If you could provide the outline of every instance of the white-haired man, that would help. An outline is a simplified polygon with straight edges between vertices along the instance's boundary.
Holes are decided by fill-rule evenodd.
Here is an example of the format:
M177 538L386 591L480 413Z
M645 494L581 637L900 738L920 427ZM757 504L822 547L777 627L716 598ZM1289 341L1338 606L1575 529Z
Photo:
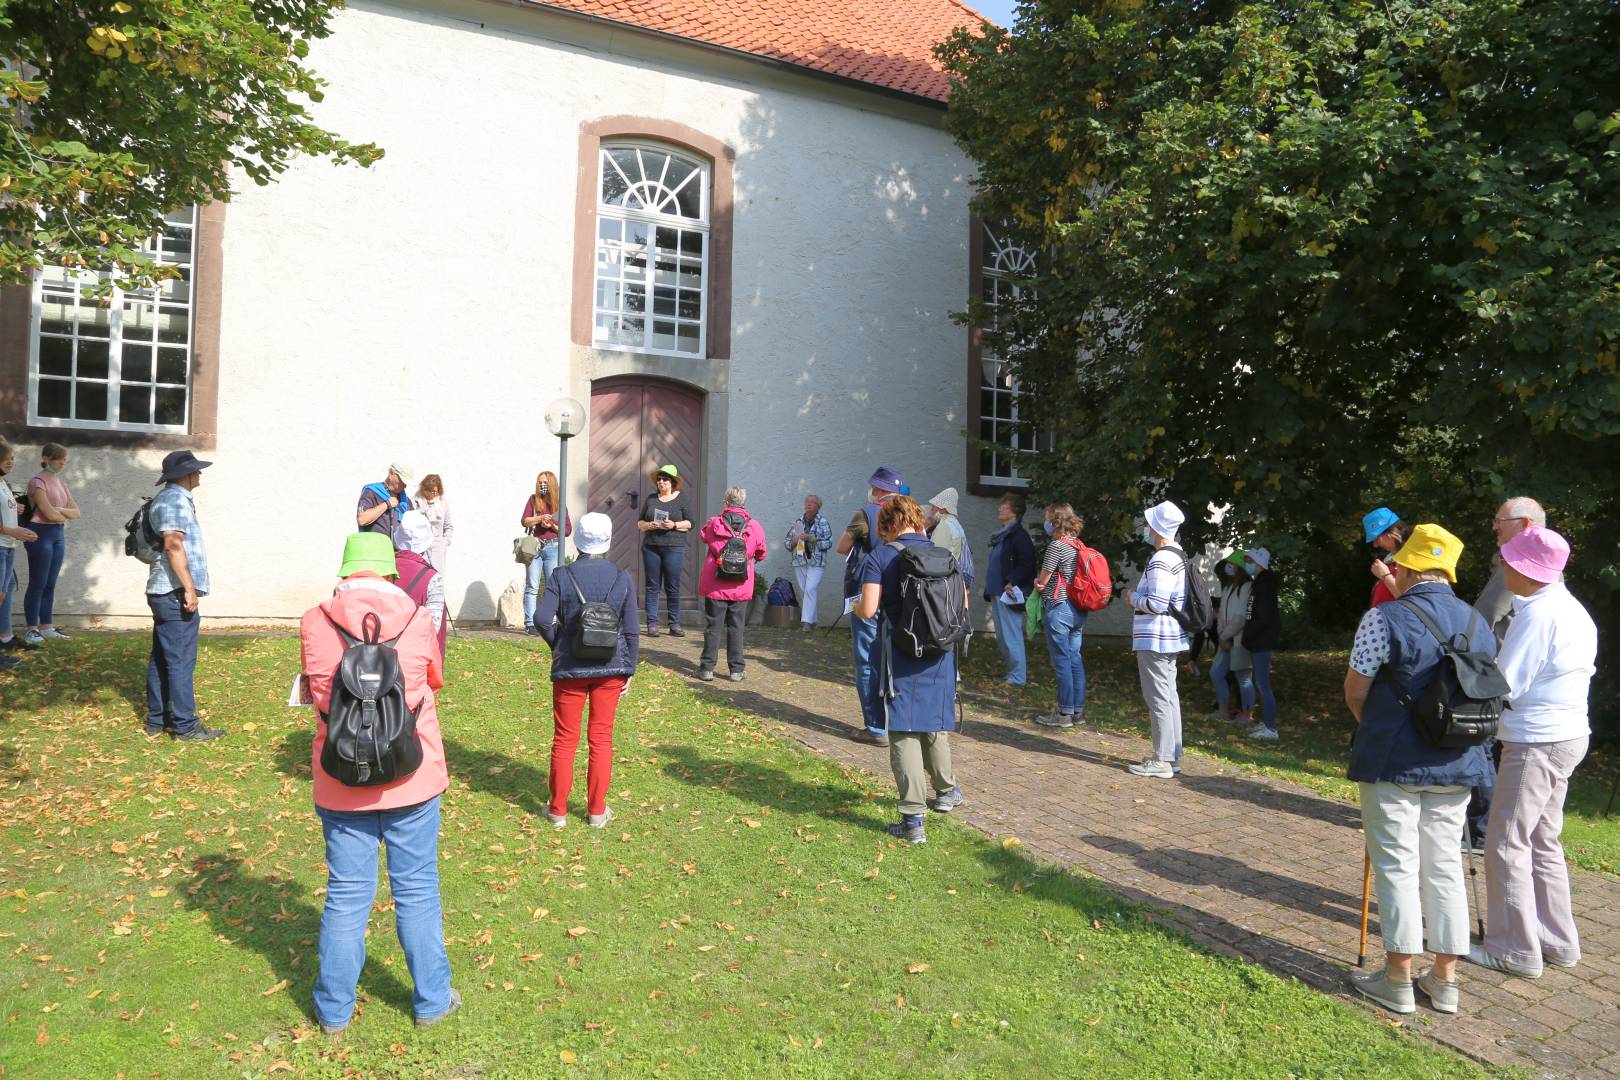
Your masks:
M1502 558L1499 552L1493 557L1491 576L1474 605L1494 631L1499 643L1504 640L1511 615L1513 595L1506 583ZM1507 499L1496 511L1492 524L1499 549L1529 526L1547 527L1546 512L1538 501L1526 495Z

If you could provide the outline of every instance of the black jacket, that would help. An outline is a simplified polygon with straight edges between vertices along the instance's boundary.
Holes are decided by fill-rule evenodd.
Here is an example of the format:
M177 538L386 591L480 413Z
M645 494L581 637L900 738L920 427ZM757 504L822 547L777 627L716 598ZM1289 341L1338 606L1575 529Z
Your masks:
M1242 646L1252 652L1272 651L1279 644L1281 635L1281 624L1278 600L1278 575L1270 570L1262 570L1253 581L1249 602L1246 624L1241 636Z
M638 664L639 643L635 581L606 558L583 556L567 567L557 567L548 577L544 592L534 612L534 624L553 651L552 680L595 679L617 676L632 677ZM620 638L613 658L609 660L576 660L572 654L575 625L581 606L574 582L587 602L608 602L614 606L620 616Z

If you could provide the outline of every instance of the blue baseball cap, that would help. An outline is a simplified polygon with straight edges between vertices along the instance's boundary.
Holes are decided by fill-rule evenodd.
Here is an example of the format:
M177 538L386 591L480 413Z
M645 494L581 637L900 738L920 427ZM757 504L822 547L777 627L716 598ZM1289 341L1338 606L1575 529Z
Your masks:
M1386 507L1380 507L1365 515L1362 520L1365 542L1370 544L1401 519L1394 511Z

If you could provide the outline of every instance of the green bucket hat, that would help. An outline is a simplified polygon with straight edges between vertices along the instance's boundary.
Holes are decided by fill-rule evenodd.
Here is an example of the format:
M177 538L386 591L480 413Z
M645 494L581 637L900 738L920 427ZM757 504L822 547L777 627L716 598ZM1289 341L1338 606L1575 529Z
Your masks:
M368 532L350 535L346 540L339 574L341 578L347 578L359 572L368 571L385 577L397 576L398 572L393 543L389 537L380 533Z

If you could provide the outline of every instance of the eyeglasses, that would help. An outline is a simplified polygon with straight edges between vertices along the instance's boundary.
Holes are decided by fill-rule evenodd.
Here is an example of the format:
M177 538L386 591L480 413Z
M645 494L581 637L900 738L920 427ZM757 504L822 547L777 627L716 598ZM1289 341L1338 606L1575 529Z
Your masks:
M1500 517L1493 518L1492 522L1493 526L1521 520L1529 521L1529 517L1520 515L1522 516Z

